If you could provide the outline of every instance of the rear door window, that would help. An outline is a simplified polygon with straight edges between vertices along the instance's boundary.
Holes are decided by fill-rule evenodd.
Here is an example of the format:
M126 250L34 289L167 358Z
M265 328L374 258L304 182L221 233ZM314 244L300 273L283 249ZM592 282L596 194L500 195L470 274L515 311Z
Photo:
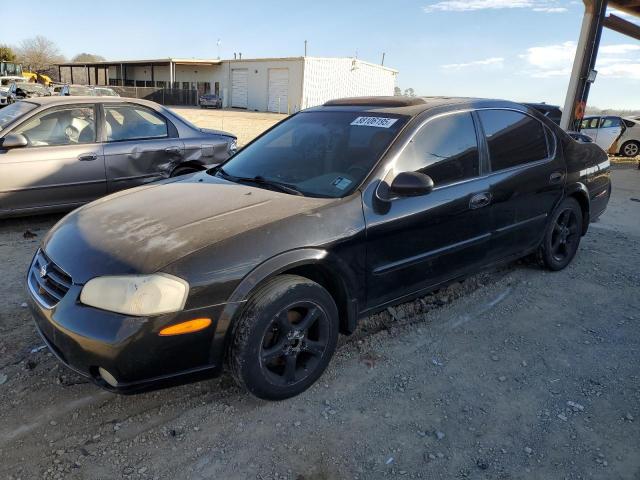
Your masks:
M491 163L492 171L498 171L545 159L549 156L546 130L541 122L530 116L519 112L507 110L479 110L478 114L483 126L487 141Z
M471 113L466 112L447 115L436 118L428 122L416 133L399 158L395 169L396 173L411 171L423 173L431 177L436 187L472 178L479 176L479 154L475 127Z
M121 141L141 139L151 139L168 137L168 128L167 121L160 115L150 109L137 105L112 105L104 104L105 116L105 125L107 141Z

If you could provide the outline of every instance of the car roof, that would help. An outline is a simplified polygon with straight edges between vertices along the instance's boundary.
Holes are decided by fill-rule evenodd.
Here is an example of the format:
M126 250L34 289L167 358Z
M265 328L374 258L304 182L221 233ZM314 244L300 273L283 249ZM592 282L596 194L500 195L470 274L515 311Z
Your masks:
M30 98L26 101L43 106L50 106L87 103L124 103L122 102L134 103L158 109L159 105L155 102L139 99L124 97L111 97L89 96L50 96L46 97Z
M396 114L414 117L428 110L441 109L445 110L456 109L501 108L509 108L519 110L526 110L530 108L514 102L502 100L475 98L439 96L429 97L387 96L372 96L370 97L356 97L331 100L321 106L310 108L304 111L324 111L331 110L354 111L389 114Z

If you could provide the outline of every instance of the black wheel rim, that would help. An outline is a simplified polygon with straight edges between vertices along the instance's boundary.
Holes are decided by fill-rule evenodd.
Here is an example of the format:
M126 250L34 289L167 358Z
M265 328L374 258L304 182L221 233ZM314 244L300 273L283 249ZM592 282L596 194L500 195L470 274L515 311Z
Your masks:
M551 249L553 257L557 262L562 262L573 255L576 248L579 237L578 224L578 219L575 212L571 208L561 212L557 219L553 229L551 241Z
M310 301L301 301L290 305L280 311L271 321L263 337L260 350L260 363L264 374L271 383L281 386L289 386L302 381L309 377L316 369L320 363L327 346L330 335L330 325L328 317L320 305Z

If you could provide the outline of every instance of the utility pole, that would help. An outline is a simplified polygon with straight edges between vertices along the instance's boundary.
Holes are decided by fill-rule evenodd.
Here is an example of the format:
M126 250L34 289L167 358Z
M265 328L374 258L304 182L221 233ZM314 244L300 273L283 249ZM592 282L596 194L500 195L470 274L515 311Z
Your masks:
M304 40L304 55L306 58L307 54L307 40Z

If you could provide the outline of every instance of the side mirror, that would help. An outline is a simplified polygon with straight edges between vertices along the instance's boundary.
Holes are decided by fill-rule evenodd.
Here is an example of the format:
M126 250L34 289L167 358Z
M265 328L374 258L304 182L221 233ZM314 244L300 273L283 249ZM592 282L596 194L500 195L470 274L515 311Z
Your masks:
M28 140L24 135L15 133L9 133L1 141L0 145L3 149L7 149L22 148L28 146Z
M396 176L392 183L389 191L393 195L401 197L406 197L426 195L432 191L434 187L434 183L431 177L425 174L417 172L402 172Z

